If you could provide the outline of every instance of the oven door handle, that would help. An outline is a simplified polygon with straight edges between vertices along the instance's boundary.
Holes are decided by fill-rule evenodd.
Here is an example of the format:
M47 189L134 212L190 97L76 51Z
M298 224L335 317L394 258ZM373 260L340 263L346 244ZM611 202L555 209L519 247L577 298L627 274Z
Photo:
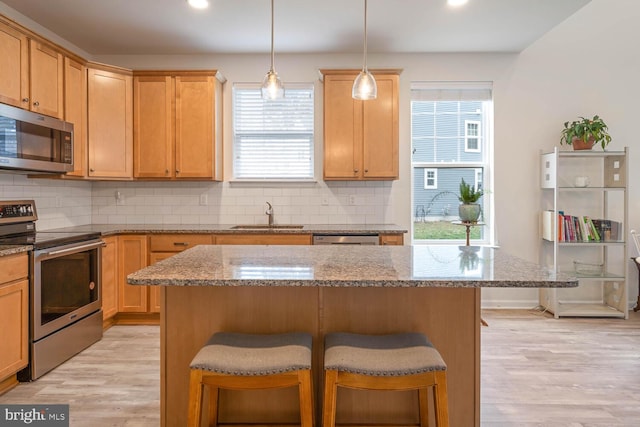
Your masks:
M76 253L91 250L97 248L107 246L102 240L98 241L87 244L75 246L69 248L42 253L38 257L39 260L55 257L58 257Z

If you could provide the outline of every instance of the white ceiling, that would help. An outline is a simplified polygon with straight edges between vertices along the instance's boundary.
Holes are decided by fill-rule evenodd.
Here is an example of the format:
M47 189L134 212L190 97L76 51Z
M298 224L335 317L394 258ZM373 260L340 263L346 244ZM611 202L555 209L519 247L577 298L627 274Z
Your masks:
M262 53L270 50L270 0L210 0L211 6L205 11L192 10L184 0L1 0L4 4L33 20L92 55L127 54L197 54L220 53ZM445 0L368 0L368 50L372 53L457 52L519 52L585 5L591 0L470 0L466 6L455 8L448 7ZM353 53L362 51L364 2L360 0L275 0L275 49L277 53Z

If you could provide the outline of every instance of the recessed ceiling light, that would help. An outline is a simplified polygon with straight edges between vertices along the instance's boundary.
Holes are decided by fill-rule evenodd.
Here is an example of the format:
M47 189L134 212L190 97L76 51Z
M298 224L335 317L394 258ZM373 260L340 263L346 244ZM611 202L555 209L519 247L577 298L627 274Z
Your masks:
M449 0L447 1L450 6L452 6L456 7L461 6L467 3L469 1L467 0Z
M208 0L187 0L188 4L192 7L196 9L206 9L209 5L209 4Z

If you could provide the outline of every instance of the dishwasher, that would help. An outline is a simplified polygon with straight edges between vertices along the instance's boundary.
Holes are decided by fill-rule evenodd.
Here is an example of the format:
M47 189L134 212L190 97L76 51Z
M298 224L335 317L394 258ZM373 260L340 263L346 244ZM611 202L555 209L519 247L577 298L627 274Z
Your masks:
M313 245L379 245L379 237L377 234L357 235L322 234L322 235L313 235Z

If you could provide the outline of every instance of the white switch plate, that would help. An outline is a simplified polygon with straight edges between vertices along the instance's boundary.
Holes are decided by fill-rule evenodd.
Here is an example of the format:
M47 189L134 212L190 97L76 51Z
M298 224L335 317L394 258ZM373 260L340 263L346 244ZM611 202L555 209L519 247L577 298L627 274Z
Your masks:
M329 205L329 200L328 196L323 196L321 199L321 205L325 206Z
M202 206L208 205L208 195L206 194L201 194L199 200L200 205L204 205Z
M354 195L350 195L349 198L349 204L351 205L355 205L356 203L356 196Z

